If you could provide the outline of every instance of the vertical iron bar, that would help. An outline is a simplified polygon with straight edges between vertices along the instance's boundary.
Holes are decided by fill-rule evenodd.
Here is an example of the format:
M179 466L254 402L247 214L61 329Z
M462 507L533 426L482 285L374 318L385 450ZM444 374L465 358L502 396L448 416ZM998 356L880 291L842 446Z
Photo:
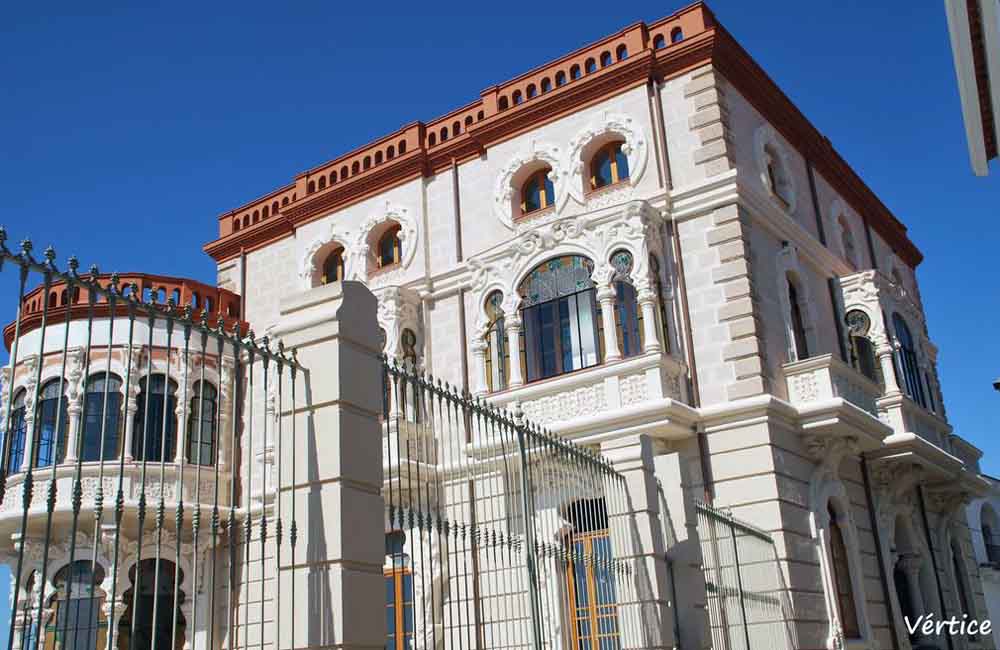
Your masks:
M158 619L160 575L162 571L161 559L162 541L162 534L165 512L165 465L167 453L169 396L172 349L173 317L172 298L165 311L166 327L166 363L161 430L159 480L159 496L155 518L156 537L154 554L155 558L155 566L152 623L155 629ZM176 423L176 407L174 412L169 415L175 421L174 434L174 445L178 444L178 430L184 423ZM157 650L157 634L152 634L151 650ZM156 292L152 291L151 297L155 302Z

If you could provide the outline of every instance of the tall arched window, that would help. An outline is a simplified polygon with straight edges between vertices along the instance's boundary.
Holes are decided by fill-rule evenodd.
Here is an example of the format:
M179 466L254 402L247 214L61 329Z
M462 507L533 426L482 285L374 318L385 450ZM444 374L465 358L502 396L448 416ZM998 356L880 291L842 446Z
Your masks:
M893 328L899 345L898 358L898 369L901 376L901 382L907 395L921 406L926 408L926 404L914 342L910 330L905 321L898 313L892 313Z
M844 636L849 639L860 638L860 630L850 571L850 562L840 519L831 502L828 506L829 517L830 559L839 614Z
M661 331L663 351L667 353L671 353L671 345L669 329L669 320L666 305L666 297L663 290L661 279L661 268L656 255L650 254L649 260L651 275L653 276L654 288L657 299L660 331Z
M378 242L376 260L378 268L385 268L400 263L402 251L401 246L401 241L399 236L401 229L400 224L394 224L383 233Z
M57 377L44 384L41 390L37 407L37 417L35 438L34 461L35 467L45 467L50 465L54 462L61 462L65 455L66 435L68 428L68 419L65 396L60 393L65 389L65 382Z
M845 319L849 340L850 355L851 365L866 377L881 385L882 380L873 345L868 337L871 324L870 319L866 313L857 309L846 312Z
M789 189L787 175L783 162L775 148L770 144L765 146L764 152L767 177L770 191L787 207L790 205L791 201L789 194Z
M121 394L122 380L115 375L100 373L90 377L87 382L84 407L85 415L82 436L81 460L86 461L98 461L102 459L102 448L104 461L116 458L119 451L119 436L122 422L121 413L122 396Z
M598 331L598 317L594 282L591 278L593 262L583 256L568 255L544 262L533 270L521 283L518 290L522 300L522 319L524 323L523 356L528 382L595 365L600 362Z
M572 647L578 650L604 650L622 647L619 636L616 590L611 565L613 556L608 530L608 517L605 499L600 498L579 500L568 506L567 518L573 526L565 541L567 549L567 600L573 614L573 621L569 627L572 632Z
M800 300L799 290L791 276L787 276L787 285L791 324L795 356L795 360L802 360L809 357L805 320L803 314L803 306Z
M183 591L175 596L175 564L167 560L141 559L137 576L137 566L133 565L128 574L132 584L123 598L127 606L121 617L116 637L122 639L121 647L130 650L151 650L155 638L157 648L164 650L181 650L184 646L186 621L179 605L186 600ZM130 638L133 617L135 617L135 637ZM176 583L182 584L182 576L177 576ZM178 606L174 608L175 601Z
M844 255L849 264L856 269L859 268L856 248L852 231L849 224L843 215L838 218L838 224L840 229Z
M623 141L614 141L603 146L597 151L591 161L590 189L597 189L624 181L629 178L629 173L627 157L622 150Z
M7 473L12 474L20 471L24 458L26 431L26 414L25 403L26 391L22 388L14 396L9 417L10 429L9 427L10 445L7 467Z
M210 466L215 463L216 419L218 406L217 401L217 389L211 383L198 381L193 386L187 433L187 459L189 463Z
M344 278L345 267L344 260L344 248L339 246L328 254L323 263L323 268L321 280L322 284L342 281Z
M171 379L168 384L164 374L155 374L150 377L144 377L139 380L138 408L135 416L132 455L137 460L158 461L163 460L170 461L174 455L177 423L175 414L177 383Z
M73 564L65 566L56 573L54 584L56 591L54 604L55 616L50 617L46 626L44 646L46 650L58 648L62 650L89 650L105 647L107 635L107 620L102 606L105 599L99 587L104 578L104 571L100 565L96 565L97 573L93 573L91 560L76 560Z
M554 186L548 175L551 170L548 166L532 173L522 186L521 197L521 213L525 214L550 207L554 204Z
M414 606L414 585L409 556L404 552L406 535L401 531L394 531L385 535L385 544L386 564L384 568L384 576L386 588L386 650L408 650L413 648L415 627Z
M506 389L510 359L506 336L504 317L505 316L502 305L503 296L500 291L494 291L487 298L485 308L489 323L486 336L485 368L487 387L490 392Z
M616 333L619 349L623 357L634 356L642 352L642 316L638 306L636 290L632 284L630 275L633 265L632 255L628 251L620 250L611 255L611 263L615 270L614 278L612 282L615 293L615 317Z

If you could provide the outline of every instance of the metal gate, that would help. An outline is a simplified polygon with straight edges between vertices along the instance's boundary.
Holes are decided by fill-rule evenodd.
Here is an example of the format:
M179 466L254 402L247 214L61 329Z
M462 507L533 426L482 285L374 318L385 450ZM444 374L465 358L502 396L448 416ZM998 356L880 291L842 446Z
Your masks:
M793 650L797 645L791 623L791 610L773 539L769 535L750 524L736 519L729 513L706 504L697 503L698 526L713 645L718 650L746 650L755 649Z

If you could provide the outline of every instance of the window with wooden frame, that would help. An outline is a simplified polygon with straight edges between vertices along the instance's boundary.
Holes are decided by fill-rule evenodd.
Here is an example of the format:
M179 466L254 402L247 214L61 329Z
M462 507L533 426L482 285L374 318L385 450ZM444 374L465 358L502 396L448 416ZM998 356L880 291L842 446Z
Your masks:
M386 590L386 650L411 650L414 646L415 619L414 614L414 595L413 574L409 567L409 557L404 553L405 535L401 530L386 534L386 554L388 561L388 567L384 569L384 575Z
M343 247L337 247L324 260L321 279L321 283L325 285L329 283L343 281L345 272L344 253Z
M844 637L850 639L861 638L855 600L851 578L848 552L838 515L832 504L828 504L828 511L830 522L829 526L830 550L830 559L833 576L836 599Z
M614 141L602 146L592 158L590 166L590 191L622 182L629 178L629 171L627 157L622 150L623 141Z
M611 566L612 556L606 505L602 498L575 502L569 509L569 518L574 528L565 541L568 547L567 586L567 596L573 619L570 626L572 641L571 647L577 650L616 650L621 649L615 584Z
M521 197L521 214L523 215L548 208L554 205L554 185L547 175L552 171L548 166L531 174L522 186Z
M504 390L507 386L507 378L509 374L510 357L507 343L504 319L505 315L502 306L503 294L499 291L494 291L487 298L485 307L489 323L486 336L485 370L487 387L490 392Z
M378 242L376 254L376 265L378 269L389 267L400 263L401 259L401 241L399 236L401 228L397 223L387 229L382 235Z

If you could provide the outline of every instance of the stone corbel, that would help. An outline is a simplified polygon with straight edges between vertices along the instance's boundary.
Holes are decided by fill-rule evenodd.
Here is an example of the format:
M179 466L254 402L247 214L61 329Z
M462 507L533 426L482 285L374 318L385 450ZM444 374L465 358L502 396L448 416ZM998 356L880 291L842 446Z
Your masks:
M852 436L844 437L835 437L819 435L810 435L805 437L804 442L807 450L807 454L817 465L813 472L814 482L818 479L826 479L835 480L839 478L839 466L845 457L857 455L861 452L857 438Z

